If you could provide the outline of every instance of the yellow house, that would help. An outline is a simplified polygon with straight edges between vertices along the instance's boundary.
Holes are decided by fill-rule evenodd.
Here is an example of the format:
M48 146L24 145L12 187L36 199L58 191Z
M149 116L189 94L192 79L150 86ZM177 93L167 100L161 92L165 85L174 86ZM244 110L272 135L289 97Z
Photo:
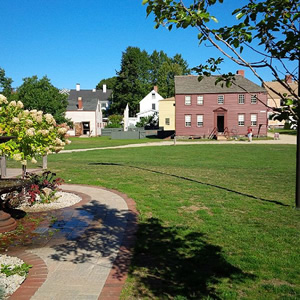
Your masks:
M280 108L281 106L281 100L277 94L272 91L272 89L282 94L286 93L289 94L288 90L283 87L279 82L275 81L273 82L268 82L264 83L266 84L265 86L268 92L268 105L269 107ZM285 81L297 94L298 87L298 83L294 81L292 81L292 79L290 75L286 75L285 80ZM285 123L285 121L271 120L269 120L268 125L271 127L283 127ZM267 114L271 115L274 113L271 111Z
M168 98L160 100L159 103L159 126L164 128L165 132L167 130L175 130L175 97L171 97L173 98Z

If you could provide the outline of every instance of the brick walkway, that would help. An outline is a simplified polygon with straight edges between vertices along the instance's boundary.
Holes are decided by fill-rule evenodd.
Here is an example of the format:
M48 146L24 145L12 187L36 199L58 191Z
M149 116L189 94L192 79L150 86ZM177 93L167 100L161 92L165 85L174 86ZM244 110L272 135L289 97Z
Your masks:
M52 211L55 215L55 222L49 231L49 225L42 222L35 232L40 232L40 238L35 239L30 247L23 251L10 251L6 254L17 256L33 266L26 280L21 286L9 299L31 300L102 299L119 299L121 291L127 277L128 268L130 263L137 225L137 213L134 201L125 195L115 191L91 186L77 185L62 185L63 189L81 195L83 199L80 203L68 208Z

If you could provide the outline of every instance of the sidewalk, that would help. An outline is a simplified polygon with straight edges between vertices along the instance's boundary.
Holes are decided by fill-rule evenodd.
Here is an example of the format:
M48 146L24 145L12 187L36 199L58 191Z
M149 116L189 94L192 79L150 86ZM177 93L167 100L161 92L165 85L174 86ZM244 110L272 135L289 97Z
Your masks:
M184 141L176 141L176 145L201 145L214 144L212 145L221 144L244 144L242 145L251 144L287 144L296 145L296 136L290 135L280 135L280 140L255 140L250 143L246 141L213 141L215 140L209 141L195 141L197 140L189 141L190 140ZM127 148L145 147L162 146L173 146L175 141L166 141L147 143L135 144L107 147L90 148L84 149L63 150L58 153L63 153L80 152L96 150L118 149ZM272 133L268 133L268 136L273 138L274 135Z
M40 235L25 252L9 251L7 255L17 255L28 263L38 263L30 271L28 277L21 286L10 298L21 300L29 299L36 300L55 300L68 299L77 300L82 299L86 300L93 299L119 299L122 288L125 282L130 261L136 228L136 218L137 214L133 200L122 194L97 187L80 185L63 185L62 188L67 191L74 192L82 196L83 200L74 206L50 212L54 214L56 220L52 227L42 222L36 230Z

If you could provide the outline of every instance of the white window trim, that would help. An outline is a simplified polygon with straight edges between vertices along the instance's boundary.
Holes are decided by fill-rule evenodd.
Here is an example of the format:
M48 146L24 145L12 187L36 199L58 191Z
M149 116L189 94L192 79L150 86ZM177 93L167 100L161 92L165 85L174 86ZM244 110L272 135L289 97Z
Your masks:
M238 114L238 126L245 126L245 114ZM240 117L240 116L242 116L242 121Z
M224 104L225 100L224 97L225 99L224 95L218 95L217 101L218 103L218 105ZM219 97L222 97L222 104L219 100Z
M203 115L197 115L197 123L197 127L203 127L204 120L204 116ZM202 118L201 119L203 120L199 122L198 120L198 116L199 118L201 116ZM201 123L200 125L198 124Z
M250 118L251 122L251 126L257 126L257 114L251 114L251 119ZM255 116L255 121L252 117L252 116Z
M186 95L185 98L185 105L191 105L192 103L192 97L190 95ZM190 98L189 103L187 103L187 97L189 97Z
M204 105L204 99L203 95L199 95L198 97L197 95L197 105Z
M255 94L251 95L251 99L250 103L253 104L257 104L258 100L257 102L257 96L258 95ZM255 102L252 101L252 100L255 96Z
M185 127L191 127L192 117L191 115L185 115ZM190 121L187 121L187 117L189 117ZM189 123L189 125L186 124Z
M243 94L239 94L238 97L238 104L245 104L245 95ZM243 99L243 101L242 102L239 100Z

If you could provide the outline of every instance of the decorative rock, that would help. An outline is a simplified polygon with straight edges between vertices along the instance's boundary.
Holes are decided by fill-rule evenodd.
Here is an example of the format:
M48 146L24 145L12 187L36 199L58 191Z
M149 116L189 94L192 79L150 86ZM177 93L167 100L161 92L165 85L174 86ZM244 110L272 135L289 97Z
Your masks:
M58 198L56 200L50 203L43 203L35 204L32 206L27 206L23 205L19 207L21 209L27 212L38 212L51 210L58 209L71 206L81 201L83 199L82 198L72 193L61 192L57 192L54 196Z
M0 272L0 286L5 289L4 290L5 294L6 297L10 295L15 292L24 280L25 280L26 276L21 276L17 274L8 277L4 274ZM3 263L3 265L11 265L12 267L19 266L20 266L25 262L20 259L16 257L13 257L5 255L0 255L0 267Z

